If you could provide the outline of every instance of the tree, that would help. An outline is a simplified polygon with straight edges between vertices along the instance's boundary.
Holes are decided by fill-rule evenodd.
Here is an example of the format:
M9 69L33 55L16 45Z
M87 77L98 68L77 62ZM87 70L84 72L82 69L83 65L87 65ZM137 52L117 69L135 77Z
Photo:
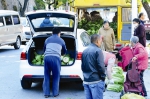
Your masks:
M20 7L20 16L24 16L25 15L25 11L27 7L27 4L29 0L24 0L24 2L23 7L20 1L18 0Z
M45 9L45 4L43 0L35 0L35 2L36 6L34 8L37 10L41 9Z
M48 4L48 8L51 9L52 4L54 8L55 9L63 5L66 5L67 1L69 5L70 4L75 0L43 0L44 2Z
M148 16L148 17L150 21L150 5L149 7L150 0L141 0L142 2L142 4Z

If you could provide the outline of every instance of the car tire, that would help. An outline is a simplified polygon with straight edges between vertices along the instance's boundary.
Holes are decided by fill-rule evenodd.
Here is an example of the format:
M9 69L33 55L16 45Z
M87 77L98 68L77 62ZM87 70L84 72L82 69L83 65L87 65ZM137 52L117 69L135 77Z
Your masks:
M21 80L21 85L23 89L27 89L31 88L32 82L25 80Z
M21 45L21 42L20 37L17 37L15 44L14 42L14 47L15 49L19 49Z

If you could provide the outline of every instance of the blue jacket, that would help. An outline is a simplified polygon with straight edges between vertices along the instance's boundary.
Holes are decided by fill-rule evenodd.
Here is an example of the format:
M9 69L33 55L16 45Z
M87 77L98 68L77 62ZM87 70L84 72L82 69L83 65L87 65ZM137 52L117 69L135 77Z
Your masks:
M54 25L49 21L51 20L47 18L43 20L43 23L41 23L40 27L53 27Z
M84 81L87 82L92 82L102 80L104 81L106 76L105 72L104 57L101 49L94 44L91 44L88 48L83 51L82 56L82 62L81 66L83 73Z
M62 53L62 55L66 53L67 50L66 47L64 40L62 38L58 37L59 36L55 34L51 36L45 40L44 49L44 56L55 56L60 57L61 55Z

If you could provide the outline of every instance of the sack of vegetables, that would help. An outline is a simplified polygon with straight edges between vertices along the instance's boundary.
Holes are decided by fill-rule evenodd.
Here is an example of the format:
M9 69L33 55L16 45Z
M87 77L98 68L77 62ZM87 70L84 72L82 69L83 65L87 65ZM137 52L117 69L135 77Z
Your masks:
M113 67L112 80L113 78L114 84L112 84L108 83L107 88L107 90L117 92L121 92L123 89L124 78L123 71L121 67ZM106 79L106 81L107 81L107 80Z

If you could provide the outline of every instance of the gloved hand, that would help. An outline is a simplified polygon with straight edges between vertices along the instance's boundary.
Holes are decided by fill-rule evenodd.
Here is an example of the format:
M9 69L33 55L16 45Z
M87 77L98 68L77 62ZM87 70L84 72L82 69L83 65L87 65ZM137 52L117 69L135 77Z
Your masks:
M112 79L110 80L109 81L110 84L114 84L114 80Z

